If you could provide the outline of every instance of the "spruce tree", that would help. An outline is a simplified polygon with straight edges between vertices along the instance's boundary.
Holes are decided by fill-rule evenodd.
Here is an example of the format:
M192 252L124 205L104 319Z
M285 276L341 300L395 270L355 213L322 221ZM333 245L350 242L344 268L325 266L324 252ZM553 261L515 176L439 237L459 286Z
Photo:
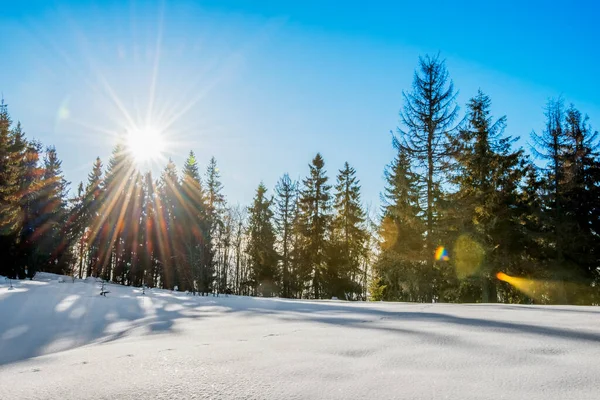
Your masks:
M92 232L98 232L101 250L99 254L99 270L98 274L103 279L108 281L114 278L119 274L114 274L114 270L123 269L123 240L124 227L127 208L127 196L134 188L134 168L132 160L123 143L119 142L113 149L105 174L103 199L100 210L100 216L93 224Z
M20 205L22 216L22 226L19 239L19 254L17 258L19 264L27 268L29 278L32 278L37 270L41 267L42 261L35 245L37 235L41 226L42 200L42 193L44 169L40 164L40 155L42 152L42 144L36 141L33 141L28 144L23 164L23 172L20 184Z
M181 286L180 277L180 271L183 258L179 240L178 229L181 225L179 219L180 212L179 195L180 191L179 186L179 181L175 164L170 158L162 173L157 186L158 197L160 206L158 210L159 231L161 247L161 262L163 269L162 279L163 287L171 289Z
M297 183L292 181L288 174L284 174L277 183L275 190L276 194L275 207L276 205L275 220L280 244L281 266L282 278L281 293L282 297L291 297L292 293L291 288L291 278L290 274L291 268L291 261L293 226L295 212L297 188Z
M345 298L348 293L354 298L363 292L358 282L361 277L361 262L365 255L366 250L365 246L367 238L367 234L365 226L365 213L360 202L360 187L355 170L346 162L343 169L339 170L335 187L335 193L333 207L335 214L332 225L332 237L331 241L329 266L328 270L330 282L331 294L339 298Z
M85 188L85 192L83 202L81 209L81 219L82 225L87 231L88 261L86 271L86 276L98 276L98 269L100 246L100 235L99 226L96 222L102 219L102 215L99 215L101 211L101 204L104 202L103 167L100 157L97 157L93 165L92 171L88 175L88 180Z
M462 287L457 296L463 301L476 301L493 302L497 301L495 274L510 265L512 259L517 259L521 253L516 245L520 238L519 228L514 222L517 216L513 211L516 207L519 185L524 176L522 171L524 167L522 150L513 151L510 146L516 139L503 135L506 124L506 116L494 121L490 114L491 99L480 91L468 104L467 123L453 140L453 156L455 163L455 173L450 180L458 189L451 197L452 212L455 217L455 242L451 261L461 282Z
M563 253L562 228L566 221L562 210L564 198L565 151L568 139L564 127L564 104L562 98L549 100L546 107L546 129L540 134L532 132L533 145L532 152L540 159L546 161L546 165L543 167L545 188L545 194L544 199L546 212L544 213L546 230L548 234L548 240L553 245L547 247L549 257L556 261L554 266L556 278L560 278L564 254Z
M206 260L204 260L205 250L207 245L206 240L208 236L207 215L204 192L202 186L199 170L194 152L190 151L183 168L181 183L181 201L182 211L185 218L185 223L181 226L186 275L191 282L193 291L202 287L203 285L201 281L203 274L203 270L207 268Z
M419 59L418 71L414 75L412 92L403 92L404 106L400 114L401 126L397 129L401 136L400 144L416 167L415 171L421 184L420 197L420 203L424 213L426 232L426 261L430 268L434 269L434 251L440 236L438 221L440 217L440 203L444 197L441 188L447 164L449 138L454 134L456 128L454 124L458 114L458 107L455 100L457 94L454 90L453 82L449 80L448 74L444 61L436 57L427 56ZM437 290L437 282L432 281L432 297Z
M6 105L3 100L0 104L0 249L8 261L2 263L0 273L10 278L14 278L21 274L15 258L16 254L16 239L21 226L21 222L19 212L19 165L12 148L14 144L11 129L11 121Z
M374 266L374 279L371 291L386 300L419 301L428 301L431 296L430 280L432 271L423 260L424 237L425 227L420 216L418 176L412 171L408 155L405 149L394 138L394 145L397 151L396 156L385 172L386 186L381 198L383 206L380 233L379 253Z
M207 208L208 245L205 252L206 266L202 280L204 286L202 291L207 293L212 290L215 277L215 270L220 268L218 257L218 252L222 247L221 239L223 228L223 217L226 203L224 195L222 194L223 186L220 180L220 175L215 157L211 157L205 174L206 188L205 201Z
M275 231L273 225L273 211L271 210L272 200L267 198L266 194L267 190L263 183L258 186L254 199L253 204L248 210L248 242L246 250L249 264L252 274L252 281L254 285L254 292L268 297L278 292L277 282L278 278L278 257L275 247Z
M68 183L64 178L61 166L62 162L58 157L54 147L48 147L44 159L44 167L43 182L40 192L40 203L43 211L40 217L40 225L39 230L36 234L36 246L43 259L43 270L59 273L66 273L70 270L72 259L71 250L74 238L69 223L69 211L67 207L67 190Z
M309 167L310 171L309 176L303 180L303 186L299 201L299 226L302 238L303 251L301 265L312 280L312 297L318 299L324 294L323 287L323 277L326 267L326 254L328 243L328 234L331 221L331 206L330 187L327 183L328 179L324 166L324 160L318 152Z
M564 219L561 234L562 238L564 262L563 268L569 271L564 274L569 281L579 286L581 294L576 289L570 290L567 286L565 294L569 303L589 304L593 301L586 293L599 282L600 273L596 267L600 259L600 242L597 237L600 220L597 204L600 194L600 162L598 158L598 133L592 130L587 118L571 104L565 114L565 131L566 139L564 159L563 187L562 212Z

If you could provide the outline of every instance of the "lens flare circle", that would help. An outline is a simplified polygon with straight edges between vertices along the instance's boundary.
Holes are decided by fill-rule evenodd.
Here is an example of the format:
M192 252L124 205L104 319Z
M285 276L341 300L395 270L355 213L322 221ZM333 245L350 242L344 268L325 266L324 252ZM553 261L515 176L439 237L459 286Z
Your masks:
M435 255L435 260L440 261L449 261L449 258L447 250L443 246L439 246L436 250Z

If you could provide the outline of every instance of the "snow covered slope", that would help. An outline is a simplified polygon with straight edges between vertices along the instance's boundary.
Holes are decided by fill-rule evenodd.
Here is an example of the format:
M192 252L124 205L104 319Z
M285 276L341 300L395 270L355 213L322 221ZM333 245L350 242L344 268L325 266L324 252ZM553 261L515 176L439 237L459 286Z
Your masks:
M107 298L99 296L99 285L93 281L58 282L56 276L43 275L34 281L19 281L11 291L4 279L0 279L0 399L150 399L154 398L271 399L578 399L600 399L600 309L589 307L544 307L501 305L392 304L327 301L298 301L236 297L197 297L155 289L142 296L139 289L108 284Z

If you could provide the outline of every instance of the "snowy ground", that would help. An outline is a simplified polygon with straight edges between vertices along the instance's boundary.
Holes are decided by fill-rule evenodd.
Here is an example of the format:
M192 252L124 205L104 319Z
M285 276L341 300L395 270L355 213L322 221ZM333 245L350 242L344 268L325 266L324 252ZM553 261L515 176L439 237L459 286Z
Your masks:
M149 399L153 398L276 399L578 399L600 399L600 309L589 307L544 307L501 305L470 305L355 303L332 301L295 301L236 297L202 298L156 289L141 297L140 289L111 285L106 298L99 296L98 283L80 281L59 283L56 276L44 275L38 280L17 282L13 290L0 278L0 399Z

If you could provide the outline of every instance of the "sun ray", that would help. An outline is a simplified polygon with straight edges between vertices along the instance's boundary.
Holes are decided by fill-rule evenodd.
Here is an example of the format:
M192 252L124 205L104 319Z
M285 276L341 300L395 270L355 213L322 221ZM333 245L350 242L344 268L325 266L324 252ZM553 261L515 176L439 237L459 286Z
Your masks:
M154 105L158 75L161 51L162 39L163 34L164 14L164 1L161 1L159 13L158 28L157 36L154 53L154 62L151 81L149 98L146 113L146 123L149 123L152 114L154 110Z

